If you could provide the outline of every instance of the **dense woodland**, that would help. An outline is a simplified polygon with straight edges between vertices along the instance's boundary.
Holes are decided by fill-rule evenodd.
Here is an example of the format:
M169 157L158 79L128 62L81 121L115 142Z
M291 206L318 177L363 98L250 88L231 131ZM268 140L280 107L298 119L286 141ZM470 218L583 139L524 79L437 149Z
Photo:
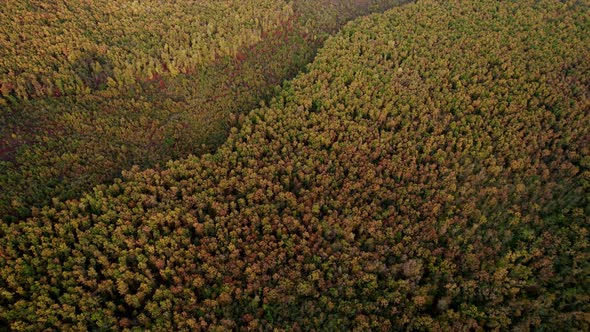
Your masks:
M327 40L309 67L248 114L214 153L178 159L156 169L133 168L109 184L101 185L71 201L56 199L45 207L31 209L32 217L3 223L0 229L0 319L14 330L405 330L425 331L534 330L561 331L590 330L590 47L590 3L585 0L536 0L504 1L422 0L358 19Z
M380 11L405 1L395 0L297 0L288 2L276 0L252 1L114 1L10 1L0 6L0 71L0 174L0 219L8 222L31 215L33 209L48 204L55 198L62 200L77 197L94 186L111 180L134 165L149 168L169 160L212 151L224 141L231 127L239 125L244 114L273 94L280 83L304 68L326 37L352 18L373 11Z
M285 22L292 18L293 8L284 1L268 0L176 1L164 2L155 0L129 1L109 1L64 0L48 2L39 0L25 1L9 0L3 6L3 24L0 31L3 37L0 58L2 95L7 99L80 93L86 93L110 85L123 87L133 83L139 78L147 79L168 72L173 76L195 70L201 65L213 62L218 57L235 56L241 48L253 45L262 39L263 34L274 31Z

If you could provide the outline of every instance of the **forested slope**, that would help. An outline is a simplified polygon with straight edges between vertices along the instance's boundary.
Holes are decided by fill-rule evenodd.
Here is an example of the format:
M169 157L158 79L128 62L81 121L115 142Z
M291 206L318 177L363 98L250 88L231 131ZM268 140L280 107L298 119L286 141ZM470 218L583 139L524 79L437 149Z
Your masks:
M253 45L261 40L264 34L274 31L293 17L293 8L286 1L278 0L166 1L121 1L101 0L97 1L65 0L48 2L38 0L26 1L8 0L3 3L0 29L2 45L0 49L0 85L4 101L15 98L26 99L32 97L82 93L105 88L108 84L125 86L134 83L137 78L147 79L167 71L175 75L193 70L220 57L236 55L240 49Z
M520 1L424 1L354 21L328 41L307 71L288 83L269 104L251 112L239 131L235 130L216 153L175 161L162 170L131 171L110 186L100 186L80 199L45 207L36 217L2 227L0 262L0 316L15 329L121 329L137 327L157 330L292 329L474 330L493 329L586 330L590 328L590 258L588 230L590 210L590 46L589 5L587 1L524 0Z
M276 86L305 67L328 35L354 17L403 3L399 0L324 0L188 1L93 1L65 0L50 2L9 0L0 7L0 186L0 218L6 222L31 215L32 210L51 202L52 198L63 199L76 197L98 184L108 182L133 165L148 168L169 160L212 151L226 139L230 127L239 125L241 117L274 91Z

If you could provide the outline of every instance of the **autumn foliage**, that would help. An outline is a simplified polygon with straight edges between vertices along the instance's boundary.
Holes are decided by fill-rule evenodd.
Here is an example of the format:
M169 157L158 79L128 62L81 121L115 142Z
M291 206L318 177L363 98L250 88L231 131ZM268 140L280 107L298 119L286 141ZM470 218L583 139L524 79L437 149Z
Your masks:
M34 209L50 203L53 198L62 200L77 197L97 184L109 182L134 165L149 169L169 160L214 151L226 138L230 127L239 125L244 115L273 93L281 82L292 77L310 61L327 36L352 18L405 2L398 0L373 0L360 3L353 0L299 0L288 3L282 0L246 1L105 1L10 1L0 7L0 148L0 220L7 222L30 216Z
M590 220L590 38L589 2L542 0L500 1L426 0L356 20L328 41L306 72L289 81L269 103L251 112L216 153L169 162L162 170L131 170L113 184L99 186L79 199L54 203L34 213L35 217L2 226L0 245L0 317L15 330L312 330L586 330L590 328L590 256L588 227Z
M112 86L133 84L137 78L147 79L164 72L169 72L173 75L193 70L220 57L235 55L239 49L253 45L261 40L264 33L275 30L293 15L293 8L284 1L271 0L173 1L149 1L71 0L50 2L37 0L29 1L8 0L3 2L0 32L4 37L0 49L0 85L3 98L9 99L14 98L26 99L30 97L85 93Z

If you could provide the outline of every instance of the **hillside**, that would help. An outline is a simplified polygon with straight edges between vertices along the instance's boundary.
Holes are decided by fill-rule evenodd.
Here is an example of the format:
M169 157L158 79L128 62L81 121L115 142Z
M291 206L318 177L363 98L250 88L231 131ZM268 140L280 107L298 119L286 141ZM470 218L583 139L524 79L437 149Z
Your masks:
M279 84L303 69L327 37L349 20L372 11L380 11L403 2L399 0L321 0L191 1L93 1L66 0L50 2L9 0L0 7L0 183L0 219L7 222L30 216L34 209L50 203L54 197L61 200L78 197L96 185L110 181L134 165L149 169L169 160L213 151L225 140L231 126L239 126L243 115L273 93Z
M0 317L15 330L123 330L127 329L178 330L334 330L590 330L590 254L588 230L590 211L590 6L587 1L525 0L421 1L353 21L327 42L304 73L284 84L279 94L251 113L215 153L173 161L160 170L134 168L112 184L99 186L79 199L54 203L35 213L35 217L2 226L0 244Z
M10 0L3 3L1 28L3 45L0 49L0 84L4 102L15 98L26 99L32 97L80 93L103 89L108 85L126 86L134 83L137 78L147 79L167 71L174 75L195 70L204 64L211 63L218 57L235 56L240 49L251 46L262 40L264 35L275 30L293 17L293 7L281 0L253 0L191 1L185 0L165 2L152 0L144 1L116 1L104 0L94 1L66 0L50 2L35 0L26 2Z

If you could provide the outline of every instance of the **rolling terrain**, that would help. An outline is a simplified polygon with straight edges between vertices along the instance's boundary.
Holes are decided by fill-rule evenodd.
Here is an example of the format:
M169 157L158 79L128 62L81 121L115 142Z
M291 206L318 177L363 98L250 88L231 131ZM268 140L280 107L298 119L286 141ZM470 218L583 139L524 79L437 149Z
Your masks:
M231 127L239 126L244 114L274 93L280 83L303 69L327 37L352 18L374 11L381 11L404 2L397 0L345 1L323 0L203 1L183 0L163 3L159 1L97 1L63 0L54 2L9 0L4 3L0 12L0 164L0 217L5 223L32 215L36 210L54 199L63 200L77 197L94 186L112 180L134 165L144 168L156 167L169 160L214 151L225 139Z
M15 330L349 330L463 331L468 330L586 330L590 328L590 252L588 232L590 217L590 5L587 1L522 0L421 1L357 19L328 40L307 68L247 115L215 152L179 159L157 169L131 168L123 177L72 200L55 202L34 212L34 217L3 224L0 233L0 317Z

